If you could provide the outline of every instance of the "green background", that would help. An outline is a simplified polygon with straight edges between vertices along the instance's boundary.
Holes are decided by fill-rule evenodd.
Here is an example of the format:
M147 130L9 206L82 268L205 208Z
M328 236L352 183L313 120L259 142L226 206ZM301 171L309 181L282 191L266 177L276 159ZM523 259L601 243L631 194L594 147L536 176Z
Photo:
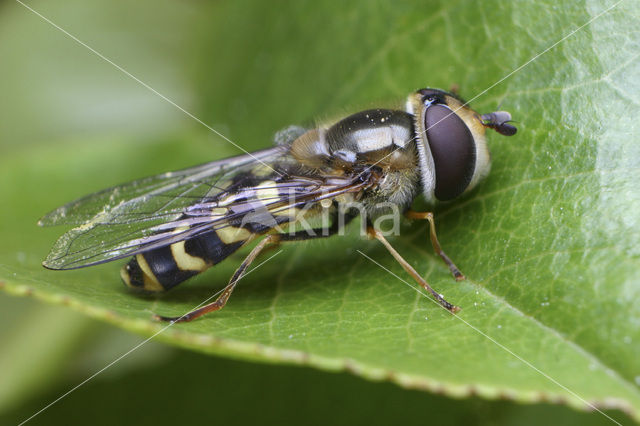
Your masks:
M573 411L593 404L623 424L640 418L640 303L638 232L640 213L638 119L640 110L638 3L624 1L471 103L477 111L510 110L520 133L512 138L489 135L494 167L488 179L469 197L434 209L442 245L470 279L456 284L430 249L424 223L407 223L393 243L431 284L463 309L455 318L359 254L358 249L410 282L381 246L359 238L355 229L347 237L283 247L282 253L245 278L225 310L196 322L171 327L32 420L44 424L87 418L97 422L165 423L179 421L358 423L456 423L505 424L576 423L611 424L603 414ZM293 123L309 124L367 107L399 105L414 88L459 86L461 95L469 100L615 3L600 1L570 2L220 2L35 2L28 5L249 151L269 145L274 131ZM63 273L43 270L40 263L63 228L38 229L34 224L43 213L71 199L116 183L239 153L237 149L16 2L0 2L0 196L4 203L0 213L0 283L10 295L30 295L65 308L1 294L0 421L19 423L144 340L86 317L98 318L144 336L156 334L163 326L149 321L151 313L182 314L220 288L241 259L241 254L157 300L131 295L119 284L118 263ZM336 375L287 365L311 366L324 371L352 373ZM166 342L196 351L178 350L154 341Z

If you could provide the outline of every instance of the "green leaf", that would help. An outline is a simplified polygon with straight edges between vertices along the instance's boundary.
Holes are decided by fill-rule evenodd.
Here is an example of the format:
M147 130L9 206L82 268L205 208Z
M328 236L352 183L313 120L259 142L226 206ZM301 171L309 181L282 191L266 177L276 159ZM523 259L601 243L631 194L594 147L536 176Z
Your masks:
M0 383L0 414L58 379L60 365L65 363L76 349L78 343L87 333L90 321L79 314L56 306L43 306L27 299L17 300L2 293L0 297L0 306L7 317L18 316L24 320L12 327L3 327L0 333L0 338L3 343L0 353L0 375L3 379Z
M333 425L386 425L391 424L414 425L435 424L445 426L468 424L483 426L509 425L578 424L582 426L612 425L604 416L576 412L564 406L539 405L527 406L501 401L487 401L471 397L465 403L439 395L432 395L400 388L388 383L370 383L345 374L325 374L319 371L283 366L266 366L221 359L213 360L207 356L185 351L174 351L173 356L165 357L162 363L137 362L136 369L116 375L123 369L119 366L89 382L67 400L54 405L29 424L66 424L73 418L94 418L93 425L134 424L154 425L175 424L199 424L211 422L212 412L203 408L214 407L216 423L235 425L256 424L303 425L326 425L328 415L310 415L310 413L329 413ZM32 398L25 406L0 416L1 424L18 424L86 377L68 381L40 398ZM160 352L167 348L151 341L139 351ZM158 397L170 393L167 402L171 409L159 409ZM129 342L129 346L114 345L120 351L126 351L136 343ZM620 423L626 420L622 413L612 413ZM141 354L137 350L130 357L139 360ZM179 386L181 392L170 392ZM111 352L112 357L119 356L118 352Z
M565 3L561 8L551 1L519 3L496 2L430 2L425 5L315 2L278 7L262 2L237 2L205 6L183 26L192 33L182 66L199 117L247 149L267 146L274 131L291 123L309 122L315 117L340 116L346 108L386 104L379 99L399 100L416 87L459 85L462 96L470 99L587 22L594 20L471 103L479 111L493 111L499 103L518 120L519 134L509 139L490 134L494 169L485 183L469 197L435 208L441 243L469 279L456 284L430 248L424 223L409 223L392 243L430 283L463 309L454 317L358 253L359 249L410 284L409 278L381 246L360 239L356 228L346 237L282 247L283 252L243 279L225 310L192 323L174 325L154 338L209 353L262 361L308 365L331 371L346 370L367 378L458 397L508 398L522 402L557 401L581 409L617 408L640 420L640 251L639 126L640 86L637 81L640 38L636 28L640 10L635 2L624 1L598 19L597 15L615 3L595 1ZM8 292L66 305L129 330L152 336L165 326L150 321L151 312L179 316L219 290L243 257L239 255L155 301L128 293L119 282L119 263L64 273L43 270L39 264L62 229L36 229L38 216L73 198L125 180L229 155L237 151L193 122L193 128L139 143L133 136L113 137L100 128L92 134L21 145L20 139L7 139L19 130L0 133L4 144L0 167L0 199L11 209L1 209L0 279ZM129 81L110 84L144 95L155 96ZM118 47L95 44L109 56Z

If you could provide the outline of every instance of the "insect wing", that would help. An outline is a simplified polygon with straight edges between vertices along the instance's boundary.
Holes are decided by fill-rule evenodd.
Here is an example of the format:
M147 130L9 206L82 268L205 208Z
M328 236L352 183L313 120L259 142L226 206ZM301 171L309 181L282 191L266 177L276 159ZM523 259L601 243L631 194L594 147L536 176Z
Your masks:
M45 215L38 223L42 226L69 224L78 225L59 238L43 263L45 267L52 269L73 269L97 264L130 256L134 254L180 241L207 230L216 220L209 211L215 207L215 201L228 192L227 186L232 182L234 177L262 167L265 173L277 173L269 166L286 153L284 147L274 147L250 154L213 162L174 172L170 172L130 182L92 194L69 203ZM185 217L185 212L195 205L201 205L201 209Z

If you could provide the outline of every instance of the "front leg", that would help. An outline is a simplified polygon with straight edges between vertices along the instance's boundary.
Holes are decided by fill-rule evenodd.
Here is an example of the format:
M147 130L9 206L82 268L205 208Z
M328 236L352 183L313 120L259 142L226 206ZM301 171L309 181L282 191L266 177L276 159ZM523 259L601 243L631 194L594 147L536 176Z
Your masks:
M465 277L453 262L442 249L437 237L433 213L431 212L416 212L412 210L408 210L405 214L408 219L417 219L426 220L429 222L431 243L435 251L443 260L450 270L457 282L465 279Z

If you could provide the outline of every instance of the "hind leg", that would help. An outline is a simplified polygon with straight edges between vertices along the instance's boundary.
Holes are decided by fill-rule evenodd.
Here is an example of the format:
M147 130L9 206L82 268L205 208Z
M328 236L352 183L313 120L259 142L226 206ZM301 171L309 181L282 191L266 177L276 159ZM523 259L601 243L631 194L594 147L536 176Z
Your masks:
M339 232L343 226L350 222L354 217L353 215L347 215L343 224L335 217L330 227L313 229L309 231L303 230L293 233L271 234L264 238L249 254L235 272L230 281L215 301L179 317L169 317L154 315L154 319L163 321L180 322L188 322L211 312L219 310L224 307L238 282L245 273L247 269L259 254L269 248L275 247L281 242L288 242L299 241L318 238L326 238Z
M245 273L247 269L259 254L266 248L273 245L277 245L280 241L280 234L271 234L264 238L249 254L244 260L235 272L227 285L215 301L192 311L184 315L177 317L167 317L158 315L154 315L154 319L163 321L180 322L186 322L191 321L210 312L216 311L224 307L238 282Z

